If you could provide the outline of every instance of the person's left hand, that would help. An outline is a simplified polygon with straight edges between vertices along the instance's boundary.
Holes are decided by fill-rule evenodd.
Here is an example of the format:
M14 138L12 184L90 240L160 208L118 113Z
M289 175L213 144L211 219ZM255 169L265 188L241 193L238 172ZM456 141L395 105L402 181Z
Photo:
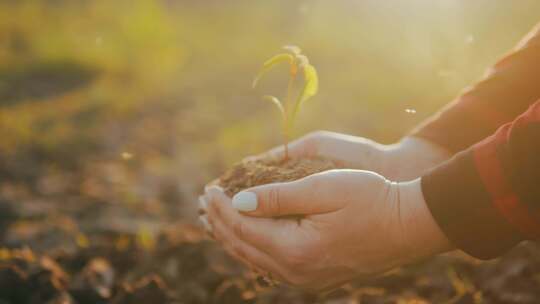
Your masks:
M431 216L422 197L419 180L405 183L393 183L372 172L356 170L333 170L309 176L295 182L270 184L249 189L238 194L231 201L218 186L210 186L201 200L207 212L201 219L210 225L214 236L230 254L259 272L300 288L312 291L324 290L338 286L354 278L376 274L411 261L450 249L450 244Z

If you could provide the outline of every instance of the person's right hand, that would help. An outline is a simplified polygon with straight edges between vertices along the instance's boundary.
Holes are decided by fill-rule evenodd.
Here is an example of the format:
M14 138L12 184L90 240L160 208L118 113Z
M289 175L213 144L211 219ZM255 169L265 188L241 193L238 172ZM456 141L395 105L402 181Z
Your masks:
M434 220L424 199L419 178L409 182L392 182L373 172L360 170L341 169L317 173L292 182L267 184L243 190L230 199L219 186L208 187L202 201L209 213L200 217L212 231L214 238L223 245L226 251L259 273L310 291L328 290L356 278L367 278L397 266L407 264L454 248Z
M436 145L424 139L412 137L406 137L398 143L391 145L383 145L368 139L349 135L325 131L317 131L308 134L296 140L289 143L289 154L290 158L313 157L319 156L333 160L343 167L351 169L361 169L376 172L390 179L398 181L408 180L419 176L425 171L437 165L451 156L448 152ZM264 158L269 157L282 158L285 152L282 145L262 154L250 158Z

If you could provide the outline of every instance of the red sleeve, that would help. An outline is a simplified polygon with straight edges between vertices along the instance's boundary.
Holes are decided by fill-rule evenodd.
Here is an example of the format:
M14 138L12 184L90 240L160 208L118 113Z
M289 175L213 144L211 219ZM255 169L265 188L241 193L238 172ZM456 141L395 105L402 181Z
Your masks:
M422 137L441 146L454 153L465 149L493 133L499 127L505 123L512 121L516 116L523 112L535 101L540 98L540 23L536 28L511 52L490 69L484 78L476 84L468 89L460 96L437 114L429 119L412 132L412 136Z
M491 136L464 151L457 154L450 160L422 176L422 188L427 204L435 219L450 240L459 248L479 258L494 258L523 239L540 240L540 99L524 113L511 122L501 127Z

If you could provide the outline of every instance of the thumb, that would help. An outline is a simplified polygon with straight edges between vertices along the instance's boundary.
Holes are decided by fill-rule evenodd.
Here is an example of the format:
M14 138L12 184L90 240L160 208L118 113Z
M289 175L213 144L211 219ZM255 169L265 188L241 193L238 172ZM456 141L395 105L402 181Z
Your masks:
M324 213L336 210L337 206L333 205L328 192L328 187L323 187L317 186L313 178L305 178L296 181L284 183L275 183L254 187L240 192L235 195L232 200L233 207L239 211L251 216L266 217L276 217L288 215L304 215Z

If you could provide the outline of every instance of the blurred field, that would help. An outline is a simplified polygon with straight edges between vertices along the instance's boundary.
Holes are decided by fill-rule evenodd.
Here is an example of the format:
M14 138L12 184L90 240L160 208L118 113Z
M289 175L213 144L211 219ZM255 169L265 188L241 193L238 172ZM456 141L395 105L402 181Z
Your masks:
M230 1L144 0L130 1L0 0L0 201L14 214L12 219L4 212L2 245L12 247L27 245L39 252L48 252L53 249L72 250L81 246L81 235L105 231L133 235L145 247L151 247L163 224L193 221L193 203L202 186L240 158L263 151L280 143L277 112L259 97L265 93L280 94L284 91L284 79L276 70L256 91L250 88L251 81L260 64L286 44L299 44L320 72L320 94L305 105L295 132L297 136L312 130L325 129L369 137L387 144L396 141L415 125L452 99L465 87L481 76L485 69L520 40L540 19L540 2L535 0L509 1L436 1L422 0L400 1ZM45 238L40 233L48 229L58 229L66 233L66 238ZM415 115L404 109L416 109Z

